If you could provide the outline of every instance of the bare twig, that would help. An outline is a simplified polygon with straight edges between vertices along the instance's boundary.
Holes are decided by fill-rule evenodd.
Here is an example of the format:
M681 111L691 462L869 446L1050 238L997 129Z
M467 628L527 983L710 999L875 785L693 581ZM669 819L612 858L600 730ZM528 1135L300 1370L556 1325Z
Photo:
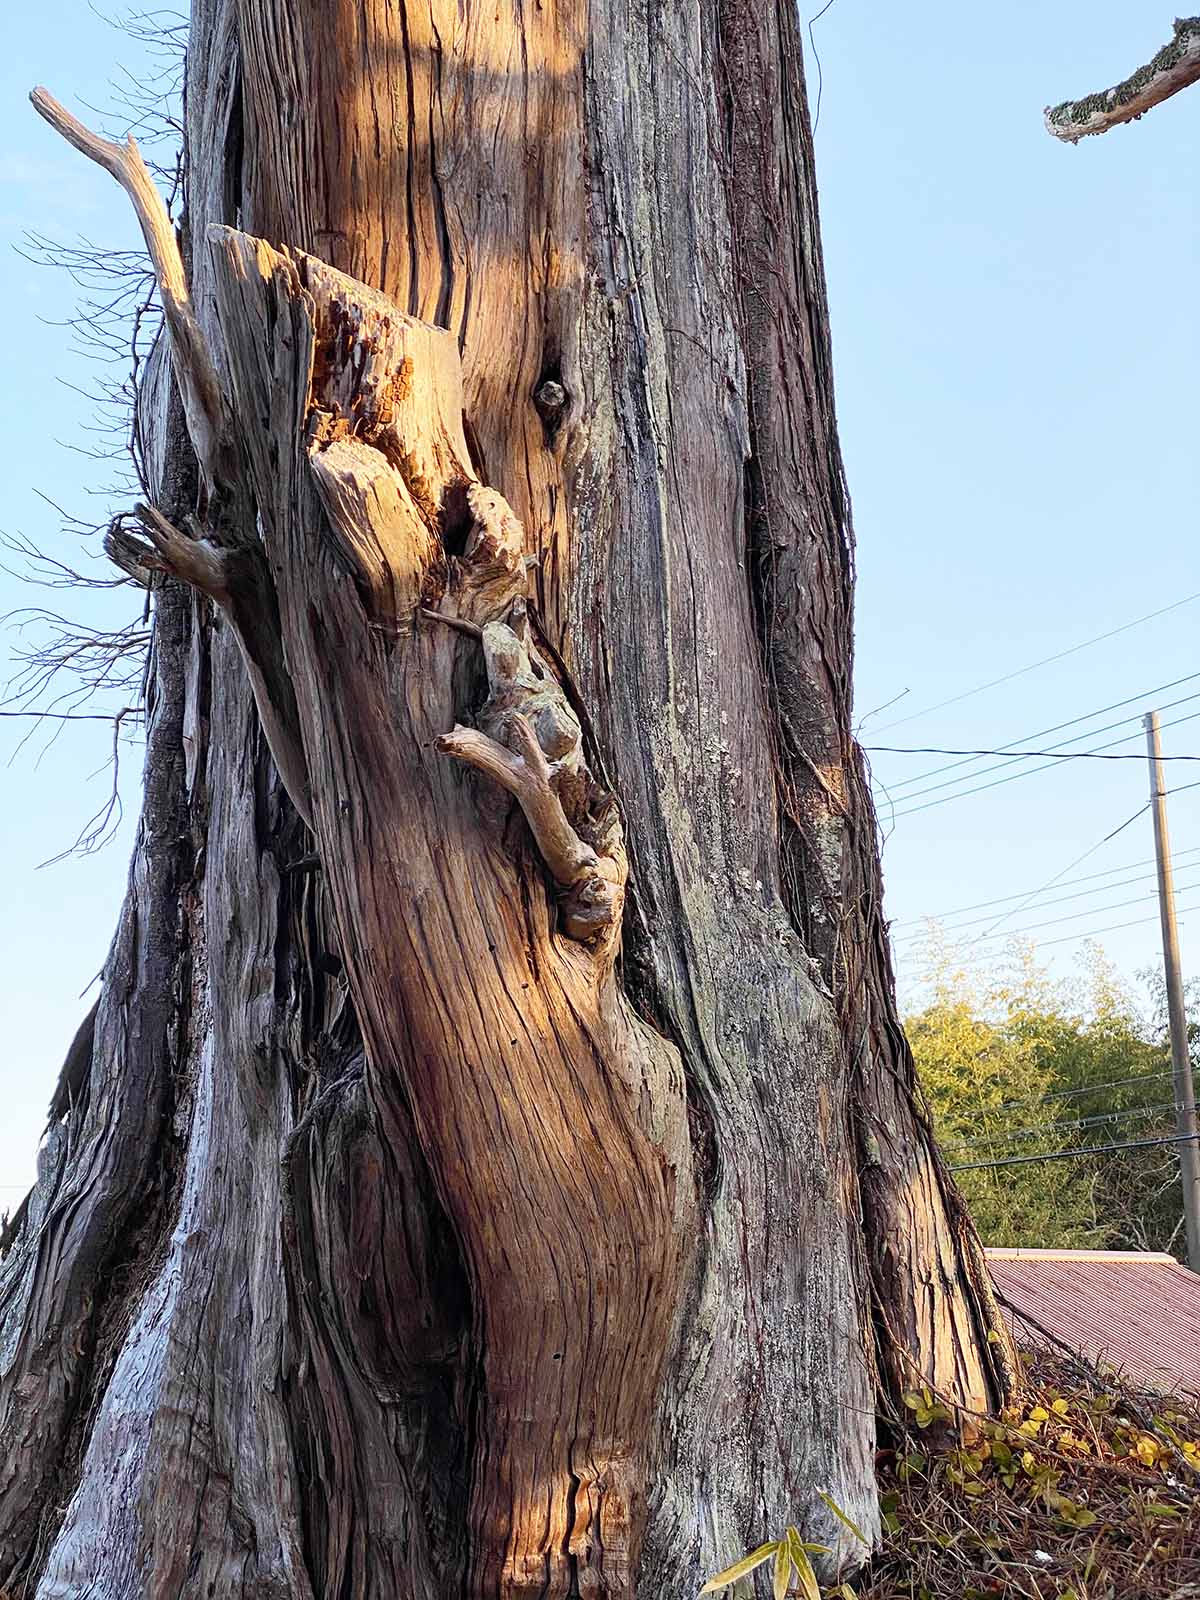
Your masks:
M111 774L110 788L105 801L81 829L73 844L40 864L42 867L54 865L72 854L90 854L100 849L113 835L121 822L123 811L120 794L120 741L126 717L141 715L138 707L127 707L112 718L112 742L110 759L106 764Z
M1117 125L1137 119L1160 102L1200 79L1200 16L1174 20L1172 39L1149 62L1113 88L1045 109L1046 129L1056 138L1073 144L1087 135L1100 134Z
M32 709L21 710L15 709L0 709L0 718L30 718L38 720L79 721L98 721L112 724L118 718L102 713L62 713ZM118 717L123 716L123 712L118 713Z

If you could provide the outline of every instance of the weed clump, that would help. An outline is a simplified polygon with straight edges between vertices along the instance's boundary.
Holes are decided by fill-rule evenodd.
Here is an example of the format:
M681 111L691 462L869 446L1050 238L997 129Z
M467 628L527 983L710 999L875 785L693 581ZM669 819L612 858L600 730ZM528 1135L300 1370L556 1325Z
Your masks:
M1152 1394L1069 1355L1028 1354L1024 1381L1011 1406L996 1420L980 1420L965 1439L950 1427L950 1412L927 1390L905 1395L906 1415L893 1430L894 1445L880 1455L886 1541L856 1585L863 1600L1016 1600L1177 1600L1200 1595L1200 1402Z

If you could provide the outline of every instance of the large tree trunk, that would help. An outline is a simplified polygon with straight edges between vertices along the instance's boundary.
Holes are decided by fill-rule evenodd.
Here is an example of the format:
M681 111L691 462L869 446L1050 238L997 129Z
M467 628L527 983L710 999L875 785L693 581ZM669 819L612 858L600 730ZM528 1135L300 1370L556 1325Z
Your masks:
M162 349L144 400L154 425L157 507L113 554L157 589L145 805L127 900L98 1005L68 1063L35 1189L0 1267L0 1585L13 1595L136 1597L685 1597L718 1565L796 1521L853 1560L864 1554L821 1497L826 1494L873 1538L875 1404L922 1380L971 1408L1002 1398L1010 1359L975 1239L936 1157L894 1013L870 799L850 732L851 542L833 404L812 156L793 7L705 0L651 7L327 0L195 0L187 85L187 289L165 282L177 396Z

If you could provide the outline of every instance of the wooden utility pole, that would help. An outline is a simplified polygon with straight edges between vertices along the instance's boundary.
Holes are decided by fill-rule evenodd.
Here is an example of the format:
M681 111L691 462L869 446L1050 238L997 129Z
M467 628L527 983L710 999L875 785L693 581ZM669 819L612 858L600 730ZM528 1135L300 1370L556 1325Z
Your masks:
M1180 966L1168 828L1165 803L1166 795L1161 756L1158 714L1151 711L1144 720L1150 769L1151 806L1153 813L1162 937L1180 1163L1189 1267L1200 1273L1200 1146L1197 1142L1198 1126Z

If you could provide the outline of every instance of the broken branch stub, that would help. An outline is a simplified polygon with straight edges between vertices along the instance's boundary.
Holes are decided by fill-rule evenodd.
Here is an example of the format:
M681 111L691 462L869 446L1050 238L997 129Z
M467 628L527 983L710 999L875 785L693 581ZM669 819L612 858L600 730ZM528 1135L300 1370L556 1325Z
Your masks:
M1150 61L1113 88L1045 108L1045 121L1048 132L1062 141L1075 143L1085 136L1101 134L1116 126L1137 119L1156 105L1200 79L1200 16L1174 20L1172 38Z
M246 667L262 727L283 785L304 822L312 824L307 764L302 747L294 693L284 660L275 593L259 547L251 545L222 549L204 537L189 537L173 526L157 509L140 503L134 511L147 537L138 537L119 519L110 527L104 545L111 560L141 583L156 571L175 578L212 600L227 615Z
M205 594L227 610L231 603L228 556L208 540L187 537L177 529L155 508L138 503L135 513L147 534L155 556L163 569ZM148 554L142 564L152 565Z

